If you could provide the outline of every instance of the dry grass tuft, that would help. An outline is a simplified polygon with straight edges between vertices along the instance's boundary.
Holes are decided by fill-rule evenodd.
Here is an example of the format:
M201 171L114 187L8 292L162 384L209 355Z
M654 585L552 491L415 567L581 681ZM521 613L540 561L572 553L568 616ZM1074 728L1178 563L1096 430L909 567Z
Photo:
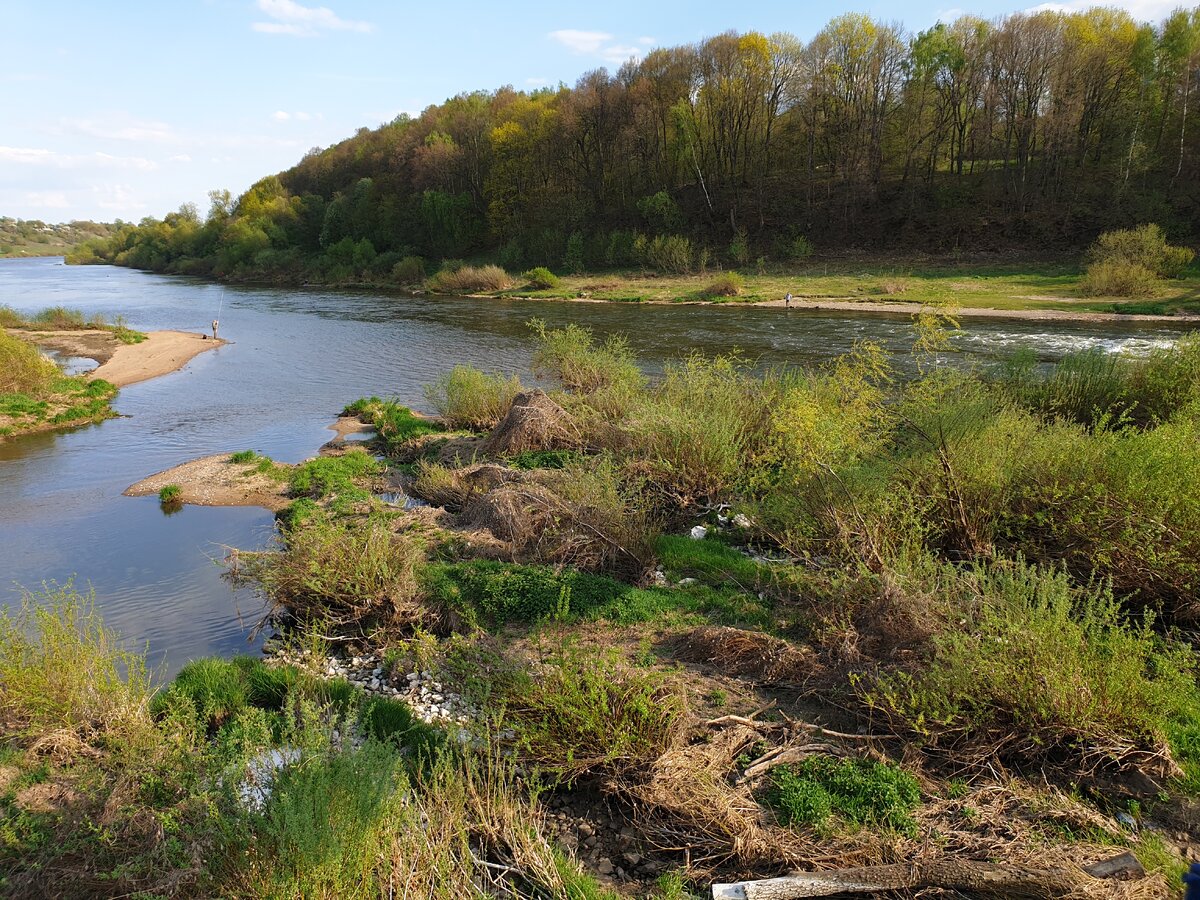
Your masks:
M798 647L784 640L762 633L730 627L702 626L678 637L675 648L676 657L684 661L705 663L715 667L725 674L740 677L747 676L764 683L804 683L820 670L814 651L807 647Z
M577 448L581 441L578 427L569 414L543 391L537 389L516 395L507 413L480 448L489 456L510 456L525 452Z
M515 280L502 268L495 265L478 266L464 266L455 270L441 270L426 282L430 289L441 293L454 294L467 294L486 291L498 291L507 289L513 286Z

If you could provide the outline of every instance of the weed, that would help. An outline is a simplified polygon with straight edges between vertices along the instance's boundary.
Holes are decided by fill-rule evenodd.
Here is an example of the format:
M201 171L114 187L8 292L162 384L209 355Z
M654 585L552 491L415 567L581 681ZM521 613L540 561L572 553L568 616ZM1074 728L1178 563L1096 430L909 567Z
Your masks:
M293 469L289 479L289 491L292 496L320 499L336 494L343 497L351 496L355 499L366 498L368 493L355 485L355 480L376 475L382 471L382 465L362 449L355 448L340 456L322 456L306 461Z
M452 270L444 268L426 282L429 289L440 293L455 294L470 294L480 292L494 292L508 289L513 283L512 277L499 266L489 265L478 267L465 265Z
M458 365L425 389L427 399L449 427L480 431L486 431L496 426L510 407L513 399L523 389L518 377L485 373L468 366Z
M173 505L181 503L182 499L182 487L176 484L168 484L161 488L158 493L158 498L161 505Z
M236 464L246 464L256 462L259 458L258 454L254 451L249 449L235 452L229 458L229 462Z
M744 279L739 273L731 271L722 274L701 289L701 296L713 298L730 298L739 296L744 291Z

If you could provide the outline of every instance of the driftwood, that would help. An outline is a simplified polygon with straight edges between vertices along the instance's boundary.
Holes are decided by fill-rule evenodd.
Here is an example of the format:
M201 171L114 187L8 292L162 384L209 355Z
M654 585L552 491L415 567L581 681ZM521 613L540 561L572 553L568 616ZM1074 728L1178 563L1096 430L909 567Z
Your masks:
M1104 873L1104 877L1120 874L1145 874L1131 854L1123 854L1083 870L1063 868L1044 869L961 860L943 859L905 864L872 866L824 872L800 873L764 880L712 885L713 900L796 900L850 893L875 895L883 892L929 888L949 889L986 897L1050 900L1067 896L1099 881L1090 872Z

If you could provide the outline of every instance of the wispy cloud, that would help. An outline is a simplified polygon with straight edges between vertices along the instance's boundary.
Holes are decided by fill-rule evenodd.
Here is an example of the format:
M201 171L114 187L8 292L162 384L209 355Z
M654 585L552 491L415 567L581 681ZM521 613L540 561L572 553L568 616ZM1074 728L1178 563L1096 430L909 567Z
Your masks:
M639 59L646 54L646 48L656 43L653 38L645 37L638 38L635 43L616 43L616 37L608 32L571 29L563 29L550 32L548 36L577 55L593 56L613 65L619 65L631 59Z
M286 122L291 121L306 122L315 118L320 120L321 114L316 115L303 111L290 112L282 110L278 110L272 114L271 118L278 122Z
M531 77L526 79L525 80L525 84L532 87L539 88L548 86L550 82L546 78L538 77Z
M312 37L327 31L345 31L367 33L374 29L373 24L365 21L342 19L327 7L307 7L290 0L257 0L257 8L272 21L256 21L251 24L252 30L262 33L303 37Z
M136 120L122 113L115 113L100 119L90 118L65 118L58 120L62 130L100 139L144 143L167 143L178 139L170 125L160 122Z
M48 209L62 209L67 208L71 205L64 191L58 191L34 192L25 192L25 199L31 206Z
M154 161L140 157L116 156L100 152L88 154L66 154L42 148L33 148L0 146L0 163L65 168L77 168L85 166L96 166L106 168L121 168L148 171L159 167Z
M1165 18L1175 9L1182 5L1176 0L1113 0L1105 5L1124 10L1137 20L1148 22L1157 22ZM1065 0L1065 2L1046 2L1026 9L1025 12L1053 11L1058 12L1080 12L1098 5L1092 0Z

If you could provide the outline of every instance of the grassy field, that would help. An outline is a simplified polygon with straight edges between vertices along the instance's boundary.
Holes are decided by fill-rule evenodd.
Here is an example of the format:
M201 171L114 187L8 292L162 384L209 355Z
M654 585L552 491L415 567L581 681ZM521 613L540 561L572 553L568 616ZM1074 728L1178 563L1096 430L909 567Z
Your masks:
M739 270L744 284L736 297L714 297L706 290L722 273L667 275L636 271L561 276L559 286L538 291L519 286L496 295L547 298L581 298L628 302L756 302L782 300L788 292L801 301L848 301L868 303L952 303L964 308L1171 315L1200 313L1200 270L1193 266L1182 279L1163 282L1155 297L1133 300L1111 297L1085 297L1078 287L1082 269L1077 265L1057 263L961 264L911 264L899 260L820 262L786 271Z

